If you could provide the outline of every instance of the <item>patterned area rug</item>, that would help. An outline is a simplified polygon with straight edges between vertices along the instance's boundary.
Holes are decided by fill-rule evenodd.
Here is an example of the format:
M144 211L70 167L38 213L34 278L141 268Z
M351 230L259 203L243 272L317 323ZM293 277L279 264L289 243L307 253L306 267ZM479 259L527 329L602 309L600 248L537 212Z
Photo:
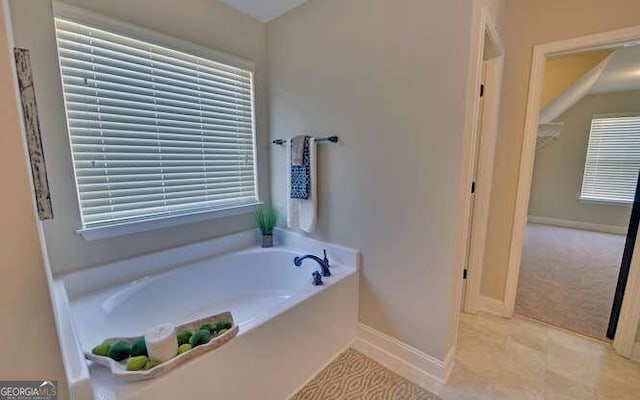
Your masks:
M296 394L290 400L439 400L439 398L387 369L354 349L349 349L341 354Z

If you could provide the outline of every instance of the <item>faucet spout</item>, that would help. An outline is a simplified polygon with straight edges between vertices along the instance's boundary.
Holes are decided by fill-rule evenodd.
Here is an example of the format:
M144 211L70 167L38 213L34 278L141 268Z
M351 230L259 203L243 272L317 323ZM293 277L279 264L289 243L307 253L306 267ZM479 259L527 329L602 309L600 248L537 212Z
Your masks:
M298 267L302 266L302 261L307 258L311 259L315 261L320 265L322 272L322 276L327 277L332 275L329 269L329 263L327 259L322 259L314 255L309 254L302 256L298 256L294 258L294 265Z

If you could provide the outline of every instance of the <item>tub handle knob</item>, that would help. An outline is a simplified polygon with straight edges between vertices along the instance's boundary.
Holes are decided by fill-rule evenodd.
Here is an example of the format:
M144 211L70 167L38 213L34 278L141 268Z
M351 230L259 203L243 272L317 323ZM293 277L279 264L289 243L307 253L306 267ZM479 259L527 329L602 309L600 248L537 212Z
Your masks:
M323 284L322 277L320 273L318 271L314 271L312 275L313 279L313 285L318 286L324 285Z

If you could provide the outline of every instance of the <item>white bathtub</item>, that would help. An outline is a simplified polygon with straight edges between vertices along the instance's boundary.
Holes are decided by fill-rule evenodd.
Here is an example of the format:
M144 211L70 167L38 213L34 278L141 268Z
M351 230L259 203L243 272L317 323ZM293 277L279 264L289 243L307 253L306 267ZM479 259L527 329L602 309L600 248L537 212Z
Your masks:
M358 251L308 239L287 231L277 231L276 241L279 245L268 250L254 247L256 233L252 231L131 259L67 275L53 280L54 311L71 397L78 399L142 399L209 398L279 400L286 399L355 338L357 317ZM125 383L113 379L105 368L87 363L81 355L107 337L140 335L152 326L168 322L176 325L222 311L231 311L240 328L240 333L232 342L185 365L158 379L134 383ZM324 279L324 286L312 286L311 273L320 267L314 260L305 260L301 268L293 266L293 258L297 255L312 253L320 256L322 249L326 249L332 266L332 276Z

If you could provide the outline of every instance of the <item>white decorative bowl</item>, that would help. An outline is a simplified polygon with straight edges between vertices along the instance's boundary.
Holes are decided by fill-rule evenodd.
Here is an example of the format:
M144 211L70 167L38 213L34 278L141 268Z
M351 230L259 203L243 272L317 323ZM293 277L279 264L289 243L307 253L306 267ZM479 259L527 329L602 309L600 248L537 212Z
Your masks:
M160 376L189 361L190 360L219 347L231 340L237 335L239 329L229 311L186 323L176 327L176 334L183 330L187 330L193 333L200 327L205 324L209 323L215 326L218 321L225 320L231 321L232 327L221 335L214 337L206 344L198 346L148 370L132 371L128 371L126 365L127 358L121 361L116 361L106 356L100 356L85 352L85 358L110 369L114 377L127 381L134 381L150 379ZM118 337L104 340L113 343L120 341L124 341L131 345L137 341L144 339L144 335L134 337Z

